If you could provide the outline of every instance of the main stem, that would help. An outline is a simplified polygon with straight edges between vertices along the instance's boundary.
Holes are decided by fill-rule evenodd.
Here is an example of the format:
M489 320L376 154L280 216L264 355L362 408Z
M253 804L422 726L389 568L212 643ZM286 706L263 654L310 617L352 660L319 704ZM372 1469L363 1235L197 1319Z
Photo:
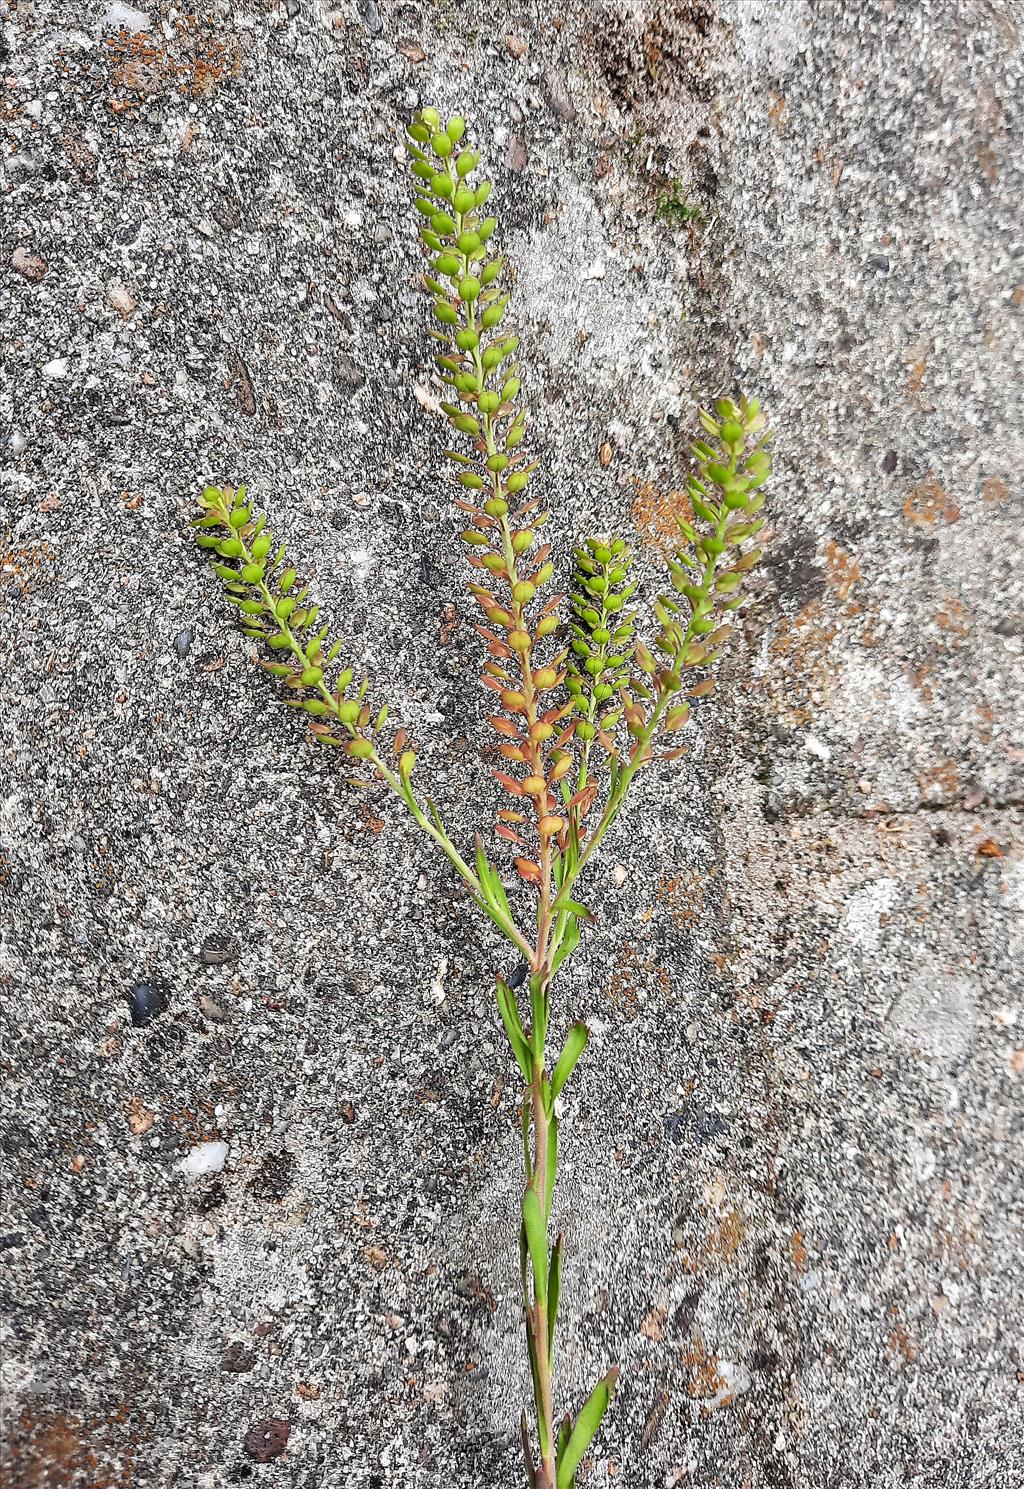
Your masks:
M544 1223L544 1279L533 1276L532 1300L527 1271L523 1273L524 1307L531 1352L535 1365L535 1404L541 1460L533 1481L534 1489L556 1489L556 1439L554 1423L551 1338L554 1332L549 1329L549 1311L554 1301L548 1296L548 1276L550 1272L550 1255L547 1243L549 1217L548 1192L549 1145L552 1141L552 1119L548 1113L545 1092L546 1078L544 1068L545 1050L543 1025L533 1029L531 1039L532 1081L523 1101L528 1101L534 1137L532 1164L528 1156L528 1144L524 1149L526 1189L534 1191ZM540 989L533 995L536 1005L547 1007L550 978L543 966L533 975L541 977ZM545 947L545 940L539 937L539 948ZM543 952L539 950L537 960L541 959Z

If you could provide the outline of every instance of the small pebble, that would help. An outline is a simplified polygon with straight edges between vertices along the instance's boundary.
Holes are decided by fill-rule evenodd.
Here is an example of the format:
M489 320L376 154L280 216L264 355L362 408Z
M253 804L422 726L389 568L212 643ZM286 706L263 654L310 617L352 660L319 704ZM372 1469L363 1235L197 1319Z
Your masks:
M225 1141L217 1139L194 1145L176 1167L188 1177L194 1178L220 1172L223 1168L228 1155L228 1145Z
M195 635L191 629L185 628L179 632L175 638L174 647L177 656L182 659L186 656L190 649Z
M145 1027L154 1019L164 1013L170 1004L166 988L161 984L142 981L133 985L127 995L132 1024L136 1027Z
M70 358L60 357L51 360L42 367L42 376L51 379L63 379L67 373Z
M48 265L41 255L20 246L14 250L10 260L11 267L24 278L33 283L37 283L41 281L48 271Z

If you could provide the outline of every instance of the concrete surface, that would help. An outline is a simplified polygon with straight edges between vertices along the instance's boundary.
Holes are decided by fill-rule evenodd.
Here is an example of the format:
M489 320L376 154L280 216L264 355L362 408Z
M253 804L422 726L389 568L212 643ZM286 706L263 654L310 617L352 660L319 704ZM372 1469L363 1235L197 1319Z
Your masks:
M560 1019L590 1018L597 1036L563 1123L568 1274L559 1386L572 1400L614 1361L624 1382L583 1484L744 1489L1019 1489L1024 1483L1022 1400L1022 587L1022 20L1019 6L970 0L712 0L500 8L358 0L168 9L7 0L5 77L3 630L4 1376L10 1486L513 1486L522 1482L513 1425L526 1390L514 1266L517 1171L512 1074L487 991L498 949L432 854L383 799L354 795L255 670L183 528L202 481L248 479L395 710L429 746L421 766L464 841L489 793L475 643L441 466L400 132L417 100L464 111L494 164L500 231L515 268L529 390L560 542L615 524L639 544L653 586L698 402L739 383L763 397L780 432L771 550L760 601L683 763L647 778L587 886L602 915L560 992ZM159 1012L136 1028L126 999L140 981Z

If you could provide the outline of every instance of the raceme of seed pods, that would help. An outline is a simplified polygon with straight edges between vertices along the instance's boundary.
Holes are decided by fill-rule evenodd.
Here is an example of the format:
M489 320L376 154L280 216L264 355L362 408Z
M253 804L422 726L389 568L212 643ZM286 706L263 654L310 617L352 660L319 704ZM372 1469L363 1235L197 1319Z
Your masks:
M651 761L675 759L695 701L713 692L714 670L760 555L755 540L771 465L765 419L755 399L724 399L698 416L705 436L692 445L697 471L686 482L692 516L678 517L680 544L668 564L667 586L649 611L631 607L636 595L629 549L620 537L586 537L575 550L568 596L551 592L556 572L543 532L550 516L529 488L539 463L528 449L518 339L504 326L509 303L502 258L492 248L497 219L483 214L492 186L476 179L480 156L466 143L466 123L426 107L409 126L409 151L426 265L421 281L432 301L438 373L449 394L441 406L455 437L446 455L454 469L464 546L485 654L481 682L489 690L502 767L494 773L507 798L493 827L499 844L490 857L480 831L469 856L458 850L433 802L413 785L418 750L402 727L392 728L387 704L371 704L369 680L357 677L310 597L243 488L207 487L194 526L246 634L271 653L260 664L280 679L288 704L306 715L313 740L348 758L356 785L389 789L448 858L478 906L526 962L521 977L495 979L498 1012L523 1083L521 1114L524 1166L520 1251L525 1323L536 1418L536 1442L522 1413L522 1438L529 1489L570 1489L615 1389L617 1369L604 1375L579 1411L555 1415L554 1338L561 1288L562 1236L551 1242L551 1206L557 1166L559 1099L588 1042L586 1025L574 1022L550 1071L547 1055L553 977L576 948L591 913L575 896L577 881L618 813L637 774ZM503 875L511 870L528 886L529 922L514 912ZM653 649L637 633L647 621Z

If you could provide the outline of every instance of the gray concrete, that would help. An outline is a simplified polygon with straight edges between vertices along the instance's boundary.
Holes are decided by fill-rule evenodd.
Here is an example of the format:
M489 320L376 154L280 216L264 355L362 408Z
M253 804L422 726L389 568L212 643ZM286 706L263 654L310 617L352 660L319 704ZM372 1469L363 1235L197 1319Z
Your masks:
M522 1481L512 1426L527 1392L515 1288L514 1082L487 991L500 950L437 860L384 800L354 794L252 665L183 529L200 482L248 478L340 627L425 749L422 766L463 842L490 799L474 636L439 453L400 126L418 99L465 111L493 162L502 235L515 268L532 408L562 552L578 533L615 524L639 544L650 586L699 402L739 382L765 399L780 432L770 557L760 600L683 762L647 778L586 887L601 916L559 992L559 1021L588 1017L597 1035L567 1109L560 1208L569 1251L560 1386L572 1401L613 1361L624 1383L583 1484L741 1489L1021 1489L1022 1423L1022 759L1022 64L1020 7L972 0L800 0L524 10L317 0L127 17L133 38L96 1L6 5L4 314L2 882L5 1051L4 1385L14 1486L515 1486ZM125 995L143 979L163 980L170 1003L146 1028L132 1027ZM257 1466L242 1443L267 1416L291 1423L286 1451ZM222 1173L192 1177L179 1165L202 1140L229 1144Z

